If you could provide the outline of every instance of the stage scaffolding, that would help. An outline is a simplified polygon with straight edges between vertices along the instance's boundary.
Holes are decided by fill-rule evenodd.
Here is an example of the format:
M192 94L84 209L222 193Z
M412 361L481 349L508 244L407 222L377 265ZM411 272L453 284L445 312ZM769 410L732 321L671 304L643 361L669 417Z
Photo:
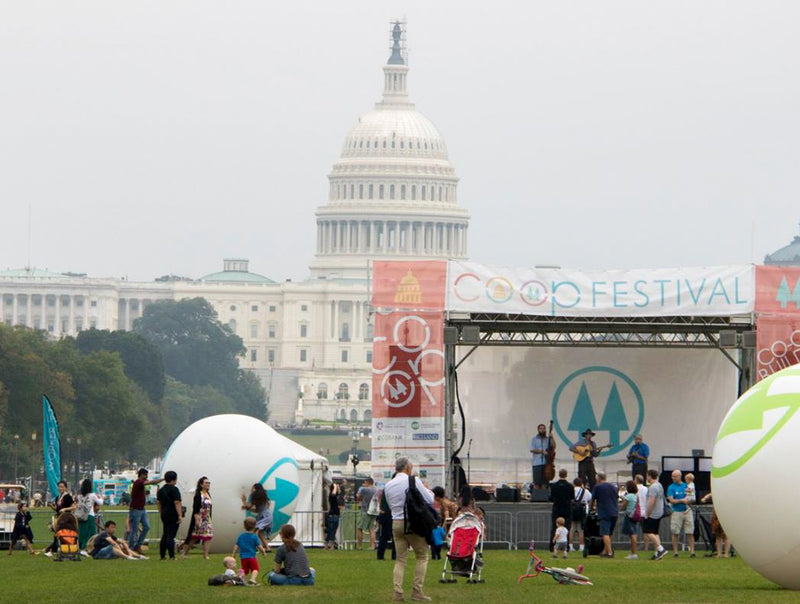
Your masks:
M738 369L740 394L755 383L756 359L755 314L718 317L688 316L654 317L555 317L539 315L445 312L444 344L445 364L445 453L449 462L447 468L447 484L455 487L453 456L464 444L460 434L454 433L454 418L458 409L455 386L459 366L480 346L630 348L716 348ZM468 350L459 358L457 353L459 348Z

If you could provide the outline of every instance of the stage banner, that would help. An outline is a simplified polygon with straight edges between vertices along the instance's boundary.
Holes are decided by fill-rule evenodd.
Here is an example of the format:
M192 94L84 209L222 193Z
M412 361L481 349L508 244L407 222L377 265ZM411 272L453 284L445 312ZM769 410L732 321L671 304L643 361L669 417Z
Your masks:
M769 266L757 266L756 272L757 352L758 369L757 374L759 381L786 367L800 363L800 268Z
M443 485L445 473L444 442L444 384L443 313L446 267L445 262L375 262L374 267L373 305L376 309L374 320L372 402L372 474L378 484L382 484L392 477L396 457L407 456L415 466L415 470L429 487Z
M800 312L793 315L759 315L757 319L757 344L758 380L763 379L784 368L800 363Z
M466 438L472 440L470 470L472 482L531 482L530 444L538 424L553 420L557 468L567 468L571 479L576 476L577 465L568 449L587 427L596 432L595 443L611 446L597 460L597 469L608 471L615 482L619 473L630 469L625 458L636 434L641 433L651 452L651 467L658 467L662 456L690 456L693 449L702 449L710 457L717 430L725 414L738 395L738 372L735 366L716 350L679 349L545 348L514 348L480 347L460 366L458 379L459 391L466 418Z
M450 261L448 265L448 282L446 307L448 311L483 312L550 316L615 317L680 316L730 316L750 313L754 310L755 292L754 266L750 265L687 268L590 271L544 268L517 268L482 265L470 262Z
M756 312L761 313L796 314L800 316L800 268L794 268L770 266L757 266L756 271Z

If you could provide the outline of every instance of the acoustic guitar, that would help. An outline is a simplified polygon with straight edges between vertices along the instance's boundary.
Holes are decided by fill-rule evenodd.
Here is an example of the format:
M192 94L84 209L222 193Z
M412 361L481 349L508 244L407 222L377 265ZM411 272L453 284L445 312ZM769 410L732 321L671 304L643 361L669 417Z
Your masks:
M592 447L588 445L580 445L575 447L574 446L573 457L575 461L580 462L590 457L592 452ZM600 447L595 447L596 452L599 454L602 450L607 449L612 447L612 444L608 444Z

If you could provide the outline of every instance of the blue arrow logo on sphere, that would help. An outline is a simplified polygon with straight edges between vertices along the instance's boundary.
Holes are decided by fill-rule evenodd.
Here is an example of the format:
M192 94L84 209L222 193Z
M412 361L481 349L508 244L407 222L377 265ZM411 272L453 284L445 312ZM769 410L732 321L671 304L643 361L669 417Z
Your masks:
M288 506L296 499L299 493L299 486L291 481L276 477L275 480L275 486L272 490L266 487L266 483L270 476L283 465L288 464L298 468L296 461L291 458L286 457L278 460L265 474L260 482L265 485L269 498L275 502L273 513L273 532L288 522L291 516L283 511Z

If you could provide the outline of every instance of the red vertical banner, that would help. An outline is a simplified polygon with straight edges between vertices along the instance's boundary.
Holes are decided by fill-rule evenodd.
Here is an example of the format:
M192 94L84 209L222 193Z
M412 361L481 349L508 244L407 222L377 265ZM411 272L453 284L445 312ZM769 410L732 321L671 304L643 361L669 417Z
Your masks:
M769 266L759 266L756 270L757 355L758 379L760 380L786 367L800 363L800 268Z
M376 309L374 328L372 408L373 422L372 445L373 475L378 482L385 482L393 474L396 457L409 456L422 478L431 486L444 483L444 379L443 316L446 280L446 263L437 261L421 262L386 262L374 263L373 280L373 305Z

